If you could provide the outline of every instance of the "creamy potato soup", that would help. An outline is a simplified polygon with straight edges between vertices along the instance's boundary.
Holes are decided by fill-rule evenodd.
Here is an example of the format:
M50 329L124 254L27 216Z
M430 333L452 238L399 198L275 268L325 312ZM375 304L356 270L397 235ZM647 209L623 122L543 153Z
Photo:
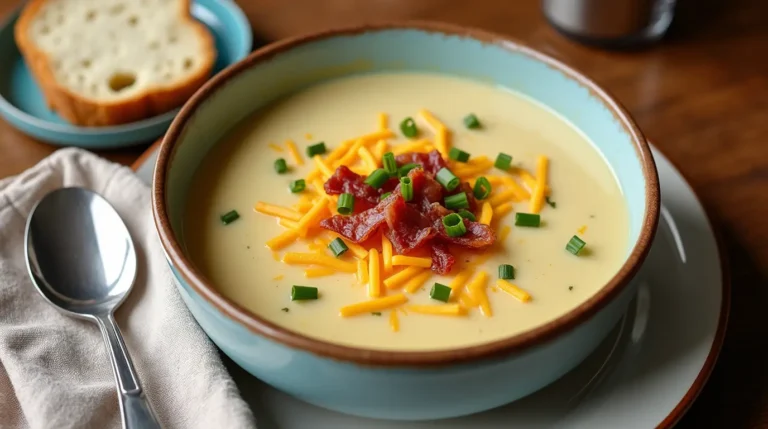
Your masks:
M517 94L489 84L435 74L393 73L347 77L317 85L280 101L250 116L213 149L196 173L185 218L184 239L190 258L223 295L267 320L304 335L343 345L386 350L434 350L475 345L519 334L557 318L590 298L617 272L628 252L628 214L613 172L583 134L553 112Z

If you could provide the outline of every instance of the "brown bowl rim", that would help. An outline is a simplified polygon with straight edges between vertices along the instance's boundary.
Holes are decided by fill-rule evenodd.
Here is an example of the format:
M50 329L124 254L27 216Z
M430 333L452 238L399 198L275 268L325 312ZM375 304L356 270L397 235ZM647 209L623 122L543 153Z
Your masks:
M172 123L161 145L153 176L152 199L153 216L161 243L169 259L187 284L198 294L225 315L254 333L283 345L327 358L369 366L407 367L440 366L501 357L542 344L574 328L592 317L623 290L640 267L648 253L657 228L659 213L659 183L655 163L646 140L627 110L606 91L577 70L512 38L477 29L467 28L450 24L422 21L406 21L332 29L282 40L260 48L241 61L226 68L201 87L182 108ZM330 343L294 332L261 318L220 294L213 286L192 264L173 235L166 210L165 187L167 168L175 150L175 143L198 106L228 81L251 67L267 61L280 53L305 44L341 36L353 36L369 32L395 30L412 30L470 38L523 54L556 69L580 83L607 106L631 138L645 177L645 212L640 235L629 256L615 275L596 293L582 304L556 319L520 334L487 343L459 348L430 351L393 351L361 348Z

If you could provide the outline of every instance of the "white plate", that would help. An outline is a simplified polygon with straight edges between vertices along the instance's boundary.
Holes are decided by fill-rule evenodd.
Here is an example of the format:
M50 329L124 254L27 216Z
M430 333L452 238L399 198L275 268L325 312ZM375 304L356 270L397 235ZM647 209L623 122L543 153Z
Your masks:
M717 242L705 212L692 190L672 164L654 147L654 154L660 179L662 205L659 229L649 256L639 275L640 289L627 314L600 347L578 367L555 383L530 396L506 406L476 415L436 422L395 422L371 420L339 414L304 403L263 384L228 359L224 361L247 402L251 405L261 429L360 429L424 429L437 427L449 429L531 428L536 427L581 428L644 428L672 426L689 407L707 380L722 345L730 302L730 287L725 278ZM156 156L157 144L134 167L141 178L150 184Z

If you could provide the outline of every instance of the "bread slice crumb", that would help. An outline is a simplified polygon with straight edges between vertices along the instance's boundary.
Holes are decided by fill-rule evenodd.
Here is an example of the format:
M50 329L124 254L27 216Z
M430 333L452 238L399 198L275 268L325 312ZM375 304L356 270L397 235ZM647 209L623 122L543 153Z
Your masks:
M15 27L16 42L52 109L73 124L91 126L117 125L144 119L177 108L204 83L212 71L216 56L213 38L205 26L193 19L190 13L190 0L32 0L25 7Z

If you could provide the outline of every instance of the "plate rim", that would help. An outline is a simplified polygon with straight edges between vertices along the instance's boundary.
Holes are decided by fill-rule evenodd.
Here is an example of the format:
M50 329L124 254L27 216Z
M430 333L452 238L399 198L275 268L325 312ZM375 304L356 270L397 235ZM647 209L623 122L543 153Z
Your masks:
M732 291L730 266L723 252L724 244L721 228L714 223L712 216L700 197L699 193L691 186L690 182L677 163L672 160L656 145L648 138L649 144L653 151L660 153L664 158L675 170L701 207L708 225L713 235L721 271L721 302L717 325L710 349L698 374L681 399L663 420L657 425L657 429L666 429L674 427L688 411L696 400L707 383L719 358L725 338L730 317ZM161 137L145 150L130 166L131 170L137 172L159 149L164 137Z
M62 136L73 137L79 136L90 137L97 136L106 137L142 131L170 123L180 110L181 106L167 112L137 121L124 124L99 127L88 127L70 124L59 124L33 115L22 110L0 93L0 114L4 117L9 117L16 121L40 131L52 133ZM240 35L243 41L243 50L237 53L236 60L226 65L225 69L246 57L253 50L253 31L249 21L242 10L234 1L228 0L221 1L215 0L207 0L221 7L239 23L243 30ZM15 25L26 4L22 4L10 12L0 21L0 30ZM5 121L14 128L19 129L10 119ZM118 146L105 145L105 147L128 147L131 143ZM190 5L199 4L200 0L191 0ZM18 51L18 46L14 39L14 45Z

